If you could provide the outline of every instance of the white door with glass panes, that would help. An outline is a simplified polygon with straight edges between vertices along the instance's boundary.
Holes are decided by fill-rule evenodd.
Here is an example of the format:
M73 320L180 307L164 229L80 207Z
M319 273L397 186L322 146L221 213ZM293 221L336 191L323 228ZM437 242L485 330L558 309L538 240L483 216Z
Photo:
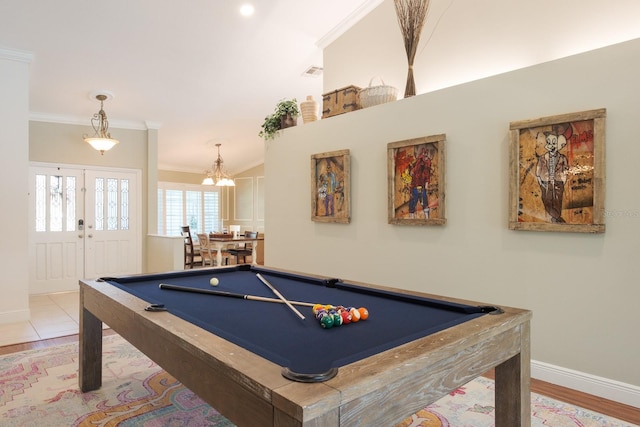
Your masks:
M107 169L91 169L54 167L42 165L30 167L29 211L30 215L29 251L30 255L30 294L77 290L79 279L139 273L141 269L141 248L138 229L139 183L139 172Z

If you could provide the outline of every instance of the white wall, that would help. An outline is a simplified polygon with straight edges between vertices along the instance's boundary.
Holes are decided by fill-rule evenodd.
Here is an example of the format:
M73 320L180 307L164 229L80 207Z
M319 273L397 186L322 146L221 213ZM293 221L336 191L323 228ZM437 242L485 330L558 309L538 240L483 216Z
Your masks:
M414 69L417 94L423 93L588 51L640 37L640 3L636 0L617 0L604 3L600 0L559 1L554 0L431 0L430 10L416 55ZM380 5L324 50L323 94L348 85L366 87L373 76L381 76L386 83L398 87L401 98L404 92L407 73L407 59L392 0L384 0Z
M640 342L638 336L640 289L640 203L637 174L640 146L637 142L640 82L640 39L598 50L285 130L280 137L266 143L265 157L266 197L266 265L270 266L423 291L533 310L532 356L540 365L549 364L568 373L576 370L585 382L603 380L612 387L620 385L624 396L608 396L640 407ZM607 111L606 136L606 234L587 234L509 231L507 226L509 173L508 164L508 134L509 122L606 107ZM387 143L441 133L446 133L446 165L447 225L440 227L399 226L387 224ZM349 225L317 223L310 220L310 155L339 149L351 149L352 220Z
M33 56L28 53L0 49L0 125L0 146L3 154L0 158L0 169L3 182L1 191L4 208L0 210L0 220L2 236L0 240L0 269L4 275L0 285L0 323L29 319L28 294L28 278L27 237L28 147L29 64Z

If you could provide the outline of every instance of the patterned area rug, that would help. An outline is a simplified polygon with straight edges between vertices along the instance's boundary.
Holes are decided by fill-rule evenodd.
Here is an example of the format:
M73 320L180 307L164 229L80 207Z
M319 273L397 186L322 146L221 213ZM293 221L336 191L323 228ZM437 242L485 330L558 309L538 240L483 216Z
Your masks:
M183 386L118 335L105 337L103 363L103 387L95 392L81 393L77 387L78 352L77 343L0 356L0 426L133 426L160 427L187 426L191 427L206 426L225 427L233 424ZM478 378L444 398L418 412L398 425L404 427L488 427L494 425L493 380ZM629 427L633 425L554 400L532 394L532 426Z

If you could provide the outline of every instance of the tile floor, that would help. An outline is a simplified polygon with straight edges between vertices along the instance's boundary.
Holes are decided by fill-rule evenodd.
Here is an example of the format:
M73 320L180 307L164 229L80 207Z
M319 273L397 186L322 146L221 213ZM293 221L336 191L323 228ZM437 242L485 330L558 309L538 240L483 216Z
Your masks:
M27 342L69 335L78 334L79 322L79 292L64 292L62 293L35 295L30 296L30 305L31 317L30 321L6 324L0 324L0 346Z

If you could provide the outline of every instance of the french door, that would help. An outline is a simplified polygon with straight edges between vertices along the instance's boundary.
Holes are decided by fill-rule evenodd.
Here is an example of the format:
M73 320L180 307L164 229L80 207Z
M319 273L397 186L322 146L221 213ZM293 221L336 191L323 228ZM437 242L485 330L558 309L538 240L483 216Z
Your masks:
M41 165L31 165L29 176L29 216L30 294L77 290L79 279L137 273L141 272L141 248L139 232L139 188L140 175L139 171L125 171L117 169L95 169Z

